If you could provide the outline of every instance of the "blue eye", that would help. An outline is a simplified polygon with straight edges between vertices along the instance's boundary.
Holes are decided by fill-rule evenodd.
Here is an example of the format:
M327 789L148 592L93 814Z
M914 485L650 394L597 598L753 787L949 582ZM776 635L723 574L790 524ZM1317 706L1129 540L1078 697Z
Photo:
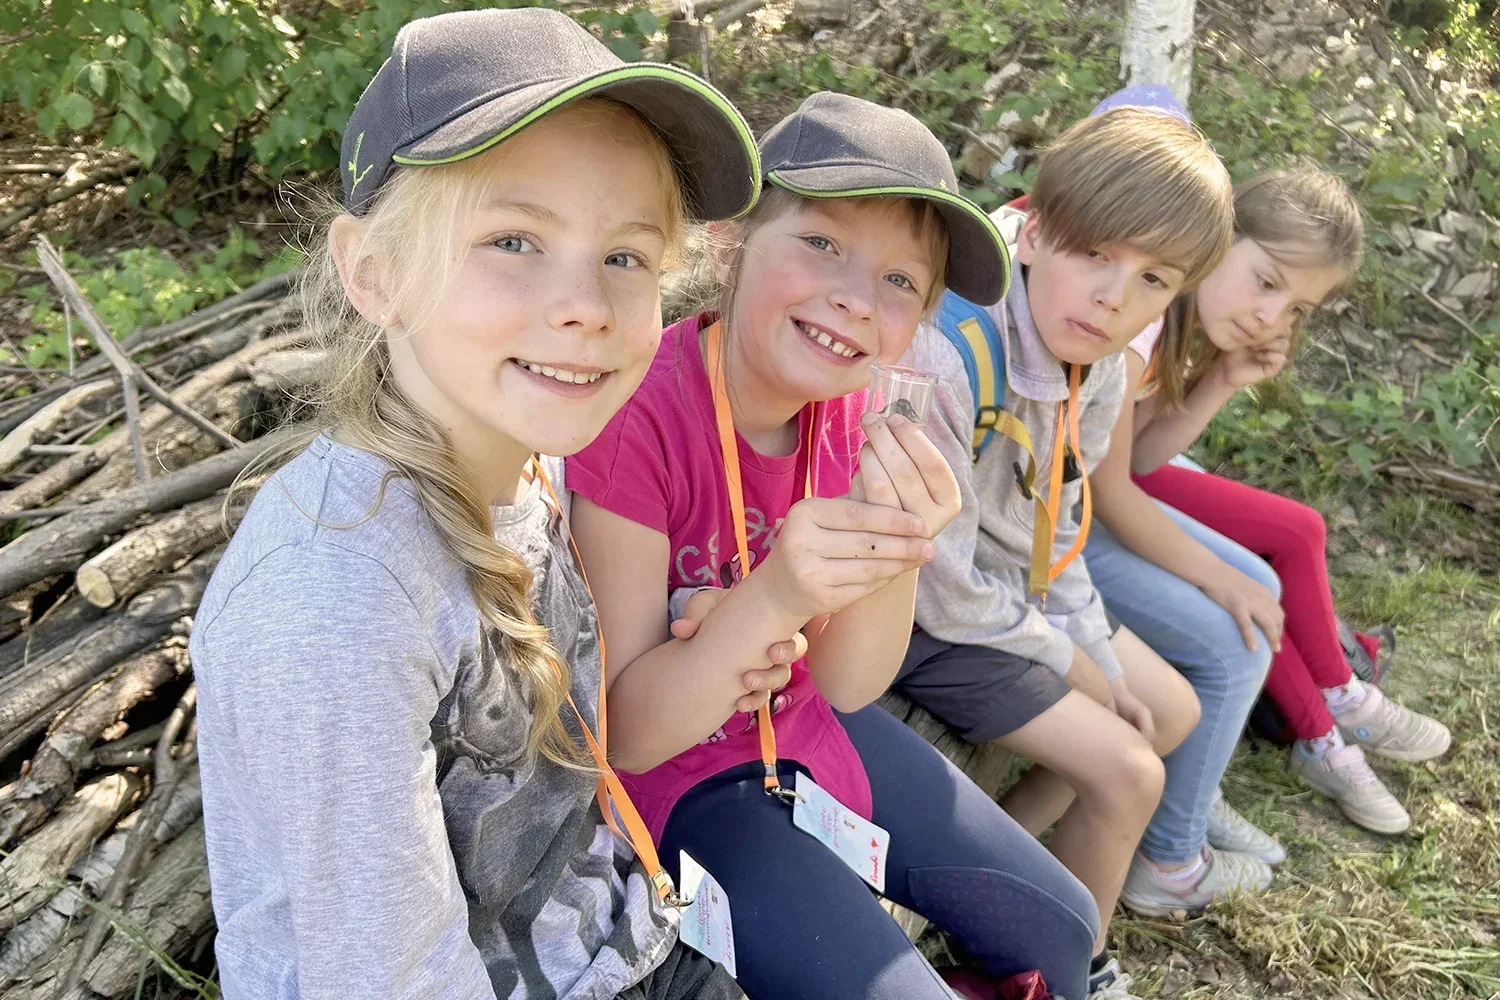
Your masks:
M834 249L832 241L825 236L817 235L802 237L807 244L817 250L824 251L830 251Z
M904 289L914 291L918 290L916 284L907 275L896 273L885 276L887 281Z
M632 251L616 251L606 256L605 265L613 267L636 268L649 266L647 260L641 255Z
M497 238L494 242L495 246L505 252L518 254L534 252L537 247L529 240L519 235L509 234Z

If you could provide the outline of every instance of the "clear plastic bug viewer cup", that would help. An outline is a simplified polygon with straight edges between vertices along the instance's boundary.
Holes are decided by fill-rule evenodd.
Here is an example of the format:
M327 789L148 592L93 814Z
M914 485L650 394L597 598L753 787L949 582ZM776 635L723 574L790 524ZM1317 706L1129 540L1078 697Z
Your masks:
M871 365L871 385L866 410L888 416L900 415L919 425L926 422L938 378L937 374L909 368Z

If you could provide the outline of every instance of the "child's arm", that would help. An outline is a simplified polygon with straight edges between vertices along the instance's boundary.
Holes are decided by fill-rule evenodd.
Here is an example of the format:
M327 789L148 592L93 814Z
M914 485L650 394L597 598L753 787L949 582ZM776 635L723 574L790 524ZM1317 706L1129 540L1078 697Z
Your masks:
M572 523L589 575L608 651L608 728L611 759L623 770L640 774L704 740L733 714L743 690L742 673L767 667L766 649L792 635L814 616L851 604L919 563L923 543L915 517L903 512L845 500L808 500L794 505L785 520L776 546L766 560L707 614L690 640L667 639L666 632L670 546L667 536L575 496Z
M911 633L918 569L908 570L881 589L833 614L822 629L813 630L808 639L808 666L821 694L839 711L853 712L869 704L888 688L902 662ZM905 510L923 519L924 535L931 538L943 530L959 509L959 489L951 468L918 426L898 416L888 420L867 414L863 421L867 436L851 496L888 508Z
M1126 349L1126 405L1122 406L1111 436L1111 447L1091 475L1094 513L1125 547L1203 590L1206 595L1230 612L1239 624L1247 648L1255 649L1254 624L1259 624L1275 647L1279 647L1283 616L1277 597L1257 582L1224 562L1185 532L1131 479L1133 412L1128 402L1137 390L1146 363L1132 350Z
M235 589L221 613L195 627L193 655L199 669L204 785L212 830L214 800L233 799L253 821L268 863L278 866L293 934L289 940L261 942L270 952L293 953L301 995L380 998L450 995L494 996L481 954L468 934L466 897L455 868L438 793L431 724L448 683L412 602L384 565L341 548L320 545L282 548L262 561Z
M1134 406L1134 434L1129 471L1137 475L1145 475L1161 467L1192 444L1219 410L1240 388L1275 375L1284 366L1290 347L1288 338L1280 338L1260 347L1232 351L1218 356L1178 410L1161 414L1153 398L1144 400ZM1130 409L1131 391L1125 408ZM1127 350L1127 358L1136 356Z

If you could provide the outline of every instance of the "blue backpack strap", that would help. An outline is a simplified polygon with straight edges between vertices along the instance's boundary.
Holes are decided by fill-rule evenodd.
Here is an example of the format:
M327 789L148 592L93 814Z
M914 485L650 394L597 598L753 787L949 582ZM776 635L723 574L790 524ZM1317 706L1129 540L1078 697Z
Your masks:
M997 326L985 308L948 291L943 294L937 323L944 335L955 347L962 358L976 410L972 446L975 461L990 441L1003 412L1006 381L1004 346Z

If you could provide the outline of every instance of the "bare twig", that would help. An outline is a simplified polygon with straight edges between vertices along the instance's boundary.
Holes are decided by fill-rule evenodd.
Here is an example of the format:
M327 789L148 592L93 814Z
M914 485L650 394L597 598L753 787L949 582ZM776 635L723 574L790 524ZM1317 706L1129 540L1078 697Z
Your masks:
M146 483L150 477L140 427L140 411L139 400L134 376L127 371L120 375L131 447L139 483Z
M173 746L196 705L196 684L187 688L167 722L153 754L154 774L153 786L141 813L140 822L133 830L110 882L92 916L63 993L72 989L101 948L110 927L109 913L124 910L130 882L137 868L154 842L154 835L184 770L196 760L196 745L191 740L183 745L181 758L174 755Z
M47 174L58 175L65 174L70 166L66 164L18 163L14 164L0 164L0 174Z
M726 28L766 5L767 0L739 0L741 1L726 8L712 17L712 24L716 30L721 30Z
M1426 468L1414 464L1407 466L1391 466L1387 470L1391 475L1406 478L1417 478L1429 481L1436 481L1464 491L1492 495L1500 494L1500 484L1476 479L1449 470L1438 468Z
M235 447L243 443L175 399L152 380L148 374L127 355L104 325L64 266L60 257L44 235L36 241L39 262L65 301L72 305L93 337L98 348L116 368L125 384L127 418L131 418L133 387L132 382L137 383L163 405L227 447ZM132 447L136 445L141 430L138 403L130 423ZM140 451L138 468L144 481L144 453Z
M175 398L137 367L136 376L144 389L160 403L226 447L233 448L243 445L244 443Z
M1449 307L1444 304L1416 283L1393 271L1392 275L1401 283L1420 294L1428 303L1448 317L1456 322L1472 337L1477 340L1480 336L1478 332L1466 319Z

